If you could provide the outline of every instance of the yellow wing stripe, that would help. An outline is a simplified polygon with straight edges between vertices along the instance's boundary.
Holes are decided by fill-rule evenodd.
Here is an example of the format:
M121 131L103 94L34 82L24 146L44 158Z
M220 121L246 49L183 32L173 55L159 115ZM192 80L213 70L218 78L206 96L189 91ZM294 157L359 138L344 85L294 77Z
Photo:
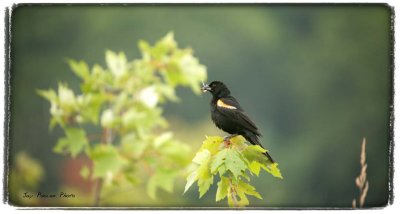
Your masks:
M231 109L238 109L234 106L232 106L225 103L219 99L217 102L217 106L219 107Z

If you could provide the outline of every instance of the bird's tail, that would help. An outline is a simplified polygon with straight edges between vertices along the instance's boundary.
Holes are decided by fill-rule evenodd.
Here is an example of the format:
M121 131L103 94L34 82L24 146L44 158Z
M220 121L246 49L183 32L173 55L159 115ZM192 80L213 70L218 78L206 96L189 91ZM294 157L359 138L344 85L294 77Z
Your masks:
M275 163L275 162L272 158L268 152L264 152L266 153L262 153L272 162L270 163Z
M247 138L245 139L254 145L258 145L264 149L265 149L260 142L257 135L256 135L252 133L245 133L247 134L243 137ZM268 152L264 152L266 153L262 153L273 163L275 163L275 162L271 156Z

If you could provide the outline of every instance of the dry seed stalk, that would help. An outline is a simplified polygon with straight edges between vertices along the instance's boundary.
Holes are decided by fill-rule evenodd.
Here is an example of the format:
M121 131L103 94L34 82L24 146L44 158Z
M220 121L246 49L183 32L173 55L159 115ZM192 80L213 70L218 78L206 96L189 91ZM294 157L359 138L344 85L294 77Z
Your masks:
M368 190L369 186L367 178L367 174L366 169L367 171L366 156L365 148L366 146L366 140L364 137L361 148L361 153L360 160L361 170L360 174L356 179L355 181L356 185L359 189L359 191L360 191L358 200L359 208L362 208L364 205ZM357 203L356 199L353 199L352 203L352 207L355 208L357 207Z

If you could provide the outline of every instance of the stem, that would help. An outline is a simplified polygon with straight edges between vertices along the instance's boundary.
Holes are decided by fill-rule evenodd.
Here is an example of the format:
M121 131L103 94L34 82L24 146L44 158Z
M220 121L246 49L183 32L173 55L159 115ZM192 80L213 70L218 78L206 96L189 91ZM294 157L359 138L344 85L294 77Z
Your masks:
M88 140L91 141L98 139L102 138L101 137L101 134L89 134L91 135L87 135Z
M367 172L366 153L365 149L366 147L366 140L364 137L363 140L361 147L360 163L361 167L360 175L356 177L355 181L356 185L359 189L359 195L358 200L359 208L362 208L364 204L366 196L368 191L369 185L367 178L367 175L366 170ZM356 198L354 198L352 203L352 207L355 208L357 207Z
M103 178L98 178L96 183L95 190L95 195L94 206L99 206L99 205L101 198L101 192L103 185ZM107 145L112 144L112 131L109 129L103 129L102 139L102 143L109 144Z
M364 204L366 195L368 191L369 185L368 183L366 169L367 171L366 156L365 147L366 143L366 139L364 138L362 143L361 150L360 160L361 170L360 174L358 178L360 182L359 186L358 186L360 191L359 194L359 207L362 208Z
M103 179L100 178L98 179L97 180L95 188L95 198L94 205L95 207L99 206L100 199L102 186L103 182Z
M234 204L234 207L239 207L238 204L236 196L236 191L232 184L231 179L229 179L229 183L231 190L231 197Z
M107 135L106 142L108 145L112 144L113 138L113 131L110 129L106 129Z
M107 144L107 145L111 145L113 140L113 133L112 129L108 129L107 128L103 129L103 132L101 138L101 142Z
M142 163L143 168L145 172L149 175L153 175L154 174L154 170L150 167L148 163L143 160L140 160L139 163Z

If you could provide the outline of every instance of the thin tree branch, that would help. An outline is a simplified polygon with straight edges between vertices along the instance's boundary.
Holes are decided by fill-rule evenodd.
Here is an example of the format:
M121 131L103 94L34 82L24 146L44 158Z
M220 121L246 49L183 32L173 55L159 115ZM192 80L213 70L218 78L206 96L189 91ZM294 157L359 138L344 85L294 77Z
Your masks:
M229 179L229 183L231 191L231 197L234 204L234 207L239 207L238 204L236 195L236 191L232 184L231 179Z
M99 206L99 204L101 197L100 198L101 194L101 190L103 185L103 179L99 178L98 178L96 182L95 191L95 198L94 205L95 207Z
M99 206L99 205L101 198L101 192L103 185L103 178L98 178L95 184L95 195L94 206ZM112 144L112 133L110 129L105 129L107 128L103 129L102 138L101 142L107 144L107 145Z

